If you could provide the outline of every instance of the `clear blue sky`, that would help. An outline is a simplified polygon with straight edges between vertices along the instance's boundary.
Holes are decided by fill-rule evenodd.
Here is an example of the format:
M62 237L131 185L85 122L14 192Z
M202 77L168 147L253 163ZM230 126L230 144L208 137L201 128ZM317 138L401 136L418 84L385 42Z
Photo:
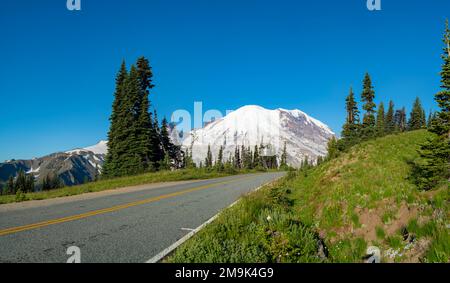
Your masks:
M274 1L260 0L82 0L82 11L76 12L66 10L66 0L1 0L0 15L0 160L27 158L93 144L107 136L115 75L123 58L130 64L139 56L143 55L149 58L154 69L156 87L151 98L161 117L170 115L176 109L193 110L193 101L203 101L205 109L232 110L247 104L258 104L268 108L298 108L326 123L339 133L345 116L344 99L351 84L359 96L363 75L367 70L372 75L378 102L393 99L399 107L405 105L409 110L415 95L420 97L427 111L435 106L433 95L439 88L441 41L445 18L450 16L450 0L382 0L382 12L369 12L366 8L366 0L278 0Z

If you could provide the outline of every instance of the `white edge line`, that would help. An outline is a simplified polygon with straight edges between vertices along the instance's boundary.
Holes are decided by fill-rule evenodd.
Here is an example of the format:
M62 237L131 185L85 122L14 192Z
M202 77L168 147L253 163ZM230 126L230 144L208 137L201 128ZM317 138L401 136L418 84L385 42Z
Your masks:
M219 212L211 218L198 227L187 234L173 244L156 255L147 261L145 262L148 263L157 263L160 261L177 248L196 234L206 226L215 220L220 216L222 212L232 207L238 203L241 199L240 197L239 199L224 209ZM284 176L281 176L281 177L275 179L267 183L261 185L249 193L251 193L255 192L266 186L276 182Z

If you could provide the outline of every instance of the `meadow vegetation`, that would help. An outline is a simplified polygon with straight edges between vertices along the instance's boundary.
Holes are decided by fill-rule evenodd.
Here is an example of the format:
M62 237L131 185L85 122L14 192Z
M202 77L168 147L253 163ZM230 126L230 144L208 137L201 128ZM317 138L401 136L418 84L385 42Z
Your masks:
M167 262L362 262L368 246L380 247L383 262L448 262L450 257L450 239L447 226L448 220L449 187L447 182L430 191L419 190L410 178L411 172L410 163L419 157L418 148L431 134L424 129L380 138L359 144L334 159L312 168L289 172L287 177L255 193L246 196L234 207L224 211L219 218L179 248L168 258Z

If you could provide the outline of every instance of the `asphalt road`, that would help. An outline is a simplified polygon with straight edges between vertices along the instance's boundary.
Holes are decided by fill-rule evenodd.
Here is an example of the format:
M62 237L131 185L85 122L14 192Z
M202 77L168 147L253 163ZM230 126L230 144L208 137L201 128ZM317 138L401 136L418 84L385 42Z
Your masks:
M66 254L68 247L75 246L79 247L81 252L81 262L145 262L169 246L231 204L244 194L283 175L282 172L232 176L208 180L151 185L136 190L126 191L117 190L94 196L51 200L29 204L0 206L0 262L50 262L65 263L70 256Z

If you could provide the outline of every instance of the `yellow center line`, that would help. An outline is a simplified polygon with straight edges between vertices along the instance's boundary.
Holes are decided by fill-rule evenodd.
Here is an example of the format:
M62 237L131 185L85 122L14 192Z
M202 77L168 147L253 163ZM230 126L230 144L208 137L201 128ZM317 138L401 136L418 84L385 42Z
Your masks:
M181 191L163 195L142 200L132 202L103 209L96 210L89 212L71 216L50 220L27 225L9 228L0 230L0 236L21 232L48 226L77 220L111 212L113 212L132 207L150 203L186 194L197 191L203 190L214 187L238 181L245 179L253 178L254 176L248 177L243 177L233 180L210 184Z

